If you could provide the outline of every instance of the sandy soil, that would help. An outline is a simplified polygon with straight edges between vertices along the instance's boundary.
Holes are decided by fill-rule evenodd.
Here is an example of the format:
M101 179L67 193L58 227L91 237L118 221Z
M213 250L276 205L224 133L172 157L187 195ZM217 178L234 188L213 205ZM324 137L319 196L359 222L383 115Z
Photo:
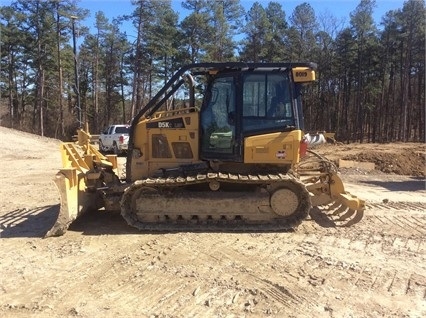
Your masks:
M296 231L275 233L193 233L189 232L152 234L139 232L126 225L120 216L97 212L85 215L73 224L65 236L45 239L41 238L53 224L59 207L59 197L52 179L61 164L57 140L38 137L0 127L2 173L0 177L0 317L339 317L426 317L426 196L424 172L424 145L412 144L366 145L327 145L317 150L334 159L352 157L376 162L378 170L368 172L357 169L342 170L342 177L348 190L367 201L367 210L356 219L344 220L324 209L312 209L311 216ZM414 168L402 175L384 173L401 161L404 168L413 162Z

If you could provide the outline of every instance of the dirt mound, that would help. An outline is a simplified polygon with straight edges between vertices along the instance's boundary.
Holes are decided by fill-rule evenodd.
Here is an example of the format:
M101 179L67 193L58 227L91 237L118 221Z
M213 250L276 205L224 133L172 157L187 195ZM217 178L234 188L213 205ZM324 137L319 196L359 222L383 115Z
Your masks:
M425 176L425 155L412 149L406 149L401 151L401 153L385 153L375 152L371 150L361 153L344 157L343 159L350 160L355 160L361 162L374 162L376 169L386 173L391 173L401 175L421 176Z
M426 151L425 144L419 143L391 143L389 144L350 144L346 145L340 144L327 144L321 145L313 149L331 160L337 164L339 159L350 160L361 162L371 162L375 164L376 170L384 173L393 174L415 176L425 176L426 172Z

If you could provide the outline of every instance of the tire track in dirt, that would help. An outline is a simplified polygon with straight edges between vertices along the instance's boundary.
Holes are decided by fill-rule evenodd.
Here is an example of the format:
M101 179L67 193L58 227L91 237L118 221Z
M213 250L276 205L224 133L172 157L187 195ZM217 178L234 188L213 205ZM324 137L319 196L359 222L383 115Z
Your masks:
M64 312L57 313L66 315L70 312L82 313L92 309L110 294L119 293L119 288L116 288L123 274L124 262L118 271L114 265L123 258L123 246L132 250L134 244L127 244L121 239L118 245L112 244L108 246L104 242L104 236L87 237L74 235L72 239L65 237L51 239L44 241L35 242L35 253L46 253L50 259L50 263L43 265L32 262L33 256L29 252L22 256L30 265L24 267L21 279L10 275L11 279L6 278L5 282L10 288L1 303L7 302L17 306L28 306L28 304L35 304L40 308L45 308L48 313L49 308L65 308ZM22 284L27 285L23 294ZM80 294L84 294L88 297L81 298ZM36 282L46 282L40 285ZM91 305L86 307L87 303Z
M233 234L225 233L186 233L153 235L83 236L71 232L69 237L57 238L35 243L36 250L47 253L53 261L49 266L49 272L54 274L48 277L41 264L25 274L35 280L52 281L52 285L29 289L24 298L19 293L7 295L34 311L49 312L49 308L66 308L61 314L67 315L75 313L88 316L94 313L108 313L112 316L119 309L130 315L164 315L172 312L177 316L195 316L201 312L211 316L218 316L222 313L238 315L242 313L258 315L271 314L301 317L315 313L324 314L330 296L321 296L325 290L332 290L337 297L346 290L352 290L354 294L390 296L401 296L415 308L417 301L424 301L425 287L424 268L411 263L424 259L424 252L415 245L424 241L419 233L412 238L405 236L391 237L380 235L381 230L364 221L353 228L324 228L313 226L310 232ZM401 260L411 255L408 249L415 246L420 254L408 264L401 266ZM370 257L364 265L351 257L360 253ZM350 302L362 305L362 298ZM409 266L417 268L418 272L408 270ZM312 300L311 294L319 294ZM82 300L80 294L88 295ZM388 222L393 228L397 225Z
M175 243L172 248L165 240L158 240L153 249L149 248L153 256L153 261L148 264L152 267L148 277L143 278L143 283L150 292L137 300L141 304L151 304L151 313L161 313L164 308L172 309L177 316L188 314L188 307L183 305L188 302L195 303L198 309L202 308L204 313L217 314L217 309L224 306L239 311L242 307L246 312L256 311L262 306L262 312L271 312L279 310L279 308L291 305L297 308L302 301L307 305L307 300L299 297L282 284L282 279L278 282L262 275L268 268L268 253L253 264L253 258L243 255L232 246L239 241L219 241L213 246L204 243L211 234L202 234L200 239L197 234L189 234L190 238L176 242L176 237L170 241ZM122 294L127 294L129 288L142 283L143 275L134 275L134 271L142 265L135 260L136 253L132 253L127 263L128 274L123 276L131 277L122 281L123 289L119 289ZM109 285L99 286L99 290L105 290ZM216 268L216 272L211 272L212 265ZM129 302L137 301L130 296ZM250 268L242 266L251 263ZM158 276L152 282L153 275ZM204 244L205 249L199 249ZM269 303L274 304L270 309ZM161 256L158 260L156 255ZM169 280L174 280L172 284ZM164 248L167 252L163 253Z
M301 275L325 285L329 284L336 285L344 283L347 287L356 286L357 290L361 289L370 292L378 292L393 295L406 295L414 297L418 300L424 299L426 274L425 268L421 265L424 261L426 255L415 251L411 252L410 247L425 241L424 237L413 240L404 238L387 249L382 249L382 243L376 244L372 238L378 238L371 233L367 235L355 235L350 240L344 239L344 245L337 244L325 245L317 242L324 241L323 237L313 234L308 236L299 246L297 251L310 257L301 267ZM343 248L360 252L368 253L372 257L362 263L357 260L353 260L351 256L347 258L336 258L335 255L343 255L338 250ZM407 266L401 266L401 259L406 259ZM321 273L319 278L317 274L314 278L311 273L317 271ZM411 267L417 268L413 271L406 269ZM335 233L334 240L339 238ZM395 242L400 238L395 238ZM375 245L371 246L372 241Z
M404 204L395 203L390 206L379 205L379 209L375 205L371 205L362 221L355 226L348 228L347 234L351 241L367 241L367 246L372 244L378 246L378 242L382 242L383 250L395 244L399 249L404 249L409 252L424 252L424 247L426 232L426 216L422 211L423 203L414 203ZM363 238L368 236L369 239ZM404 243L399 242L404 240Z
M135 309L135 314L149 314L155 311L157 305L164 304L185 286L184 282L171 282L173 277L169 277L162 268L162 263L171 247L166 247L156 239L142 240L137 239L137 242L132 242L132 244L125 244L126 248L118 250L115 256L105 267L105 268L97 273L95 281L90 288L90 293L113 304L116 303L126 307ZM168 240L162 240L165 244Z
M369 264L365 265L356 262L345 261L328 256L317 255L306 261L301 265L300 276L306 278L313 286L320 286L326 290L333 289L336 295L350 291L354 294L365 293L371 295L380 295L385 297L396 296L405 296L406 301L415 304L419 304L425 300L426 286L425 284L426 276L404 268L396 269L394 264L384 266L373 262ZM420 266L417 271L425 273Z
M54 253L50 254L50 263L46 266L37 261L39 253L46 252L40 241L28 241L25 245L21 247L21 253L17 253L13 248L13 238L2 242L2 247L5 257L10 253L14 254L13 260L15 264L23 264L19 269L13 264L9 266L3 263L2 272L4 276L2 280L6 291L0 298L0 303L12 309L18 307L28 308L34 311L47 310L57 303L60 294L64 292L63 282L67 282L67 288L73 289L73 284L80 281L79 276L73 277L70 281L67 276L72 276L70 264L67 257L59 258Z
M307 231L303 240L298 244L295 252L308 257L308 260L295 256L291 259L301 261L299 275L313 285L320 286L326 290L333 289L337 295L335 299L340 299L339 291L345 294L347 290L353 290L354 294L364 293L360 300L367 301L364 297L373 297L381 295L385 298L393 296L400 297L413 308L421 310L421 303L425 301L426 289L426 269L424 265L426 260L426 252L424 248L426 239L426 218L423 212L423 203L414 203L396 202L391 204L381 205L370 205L363 220L357 224L348 228L335 226L328 228L315 225ZM353 255L359 255L359 259L353 259ZM380 306L387 305L384 301ZM344 257L335 257L342 254ZM320 297L317 302L322 302ZM348 251L345 256L344 250Z
M327 305L327 299L320 297L313 300L308 296L321 290L334 289L336 293L348 289L356 293L402 296L413 302L425 299L424 268L418 267L418 273L410 271L399 265L402 259L416 255L418 261L424 259L424 237L421 233L424 225L424 216L415 211L406 211L406 206L391 209L387 207L382 214L372 211L358 224L352 227L322 228L311 221L299 231L286 233L223 233L185 233L158 235L119 235L116 241L105 236L83 236L70 232L71 236L44 241L47 245L36 243L34 253L42 247L42 252L47 252L53 261L49 269L55 273L47 278L41 265L25 271L21 282L31 285L24 298L18 293L10 295L18 306L26 306L31 311L48 313L50 308L62 307L68 309L61 314L75 313L85 315L95 312L110 312L116 306L106 307L102 303L119 304L118 308L133 308L129 314L161 315L172 312L178 316L195 315L200 312L212 315L219 315L223 309L228 313L267 314L287 314L290 307L294 316L302 316L316 312L323 313ZM348 250L350 255L359 254L372 257L363 266L349 258L334 256L342 254L342 250ZM36 280L54 282L49 286L37 287ZM25 211L18 211L11 219L25 217ZM410 222L417 222L419 231L413 231ZM90 296L82 301L76 291ZM390 260L384 267L381 263L385 259Z
M288 252L292 247L288 244L283 242L279 249L273 248L268 248L268 246L274 246L274 241L282 239L281 235L273 234L275 235L261 234L252 234L253 240L252 244L247 244L247 239L231 241L223 241L208 248L208 252L203 252L202 256L207 264L212 259L216 260L216 266L222 265L222 276L230 276L227 281L233 281L235 276L244 283L232 286L234 294L233 302L238 303L246 309L262 308L262 313L273 312L278 312L288 307L297 308L297 310L293 309L293 314L302 316L308 314L308 309L311 310L319 306L308 296L308 292L302 288L297 284L297 273L294 267L290 266L280 266L282 260L287 258ZM291 233L285 233L285 239L291 240L293 236ZM262 253L259 253L259 247L256 243L262 243ZM235 297L238 297L239 301L235 301ZM248 268L246 264L250 264ZM264 275L268 272L268 276Z
M196 276L186 275L179 277L175 275L173 267L168 264L175 261L176 235L152 235L155 239L143 240L137 239L130 244L125 244L122 240L121 242L125 247L109 247L109 255L115 249L115 255L95 265L88 273L89 277L86 281L90 283L83 293L91 295L89 302L92 302L92 306L104 302L116 304L121 308L133 308L129 315L160 315L164 313L179 312L183 308L183 313L188 313L187 298L194 298L191 296L196 286ZM78 312L88 313L84 308L78 308Z

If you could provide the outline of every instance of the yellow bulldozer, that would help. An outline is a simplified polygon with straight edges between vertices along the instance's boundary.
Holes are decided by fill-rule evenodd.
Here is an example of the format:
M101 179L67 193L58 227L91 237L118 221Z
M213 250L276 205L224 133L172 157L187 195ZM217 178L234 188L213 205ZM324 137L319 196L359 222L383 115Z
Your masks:
M303 112L301 98L302 85L315 81L316 64L312 63L253 63L229 62L225 63L197 63L181 67L131 121L125 179L120 178L117 169L117 155L102 155L95 145L91 145L88 130L78 130L78 143L61 143L63 167L56 175L55 182L60 192L61 204L58 220L46 236L62 235L77 217L90 210L119 211L128 224L144 231L175 229L186 230L201 228L237 229L247 231L265 228L278 229L296 228L308 215L312 207L327 204L339 205L350 211L364 210L364 202L346 191L333 163L308 149L313 139L304 133ZM176 95L183 96L180 104L176 103Z

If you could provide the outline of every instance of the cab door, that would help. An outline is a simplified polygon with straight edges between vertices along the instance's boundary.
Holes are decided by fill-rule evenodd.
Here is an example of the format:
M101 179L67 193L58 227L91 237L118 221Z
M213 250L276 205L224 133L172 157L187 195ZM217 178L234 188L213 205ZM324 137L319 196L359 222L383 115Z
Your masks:
M236 129L239 119L236 114L237 92L236 82L238 78L237 75L227 74L215 78L213 82L209 84L201 112L201 137L201 157L205 160L210 160L237 161L241 159L240 146L236 137L237 131Z

